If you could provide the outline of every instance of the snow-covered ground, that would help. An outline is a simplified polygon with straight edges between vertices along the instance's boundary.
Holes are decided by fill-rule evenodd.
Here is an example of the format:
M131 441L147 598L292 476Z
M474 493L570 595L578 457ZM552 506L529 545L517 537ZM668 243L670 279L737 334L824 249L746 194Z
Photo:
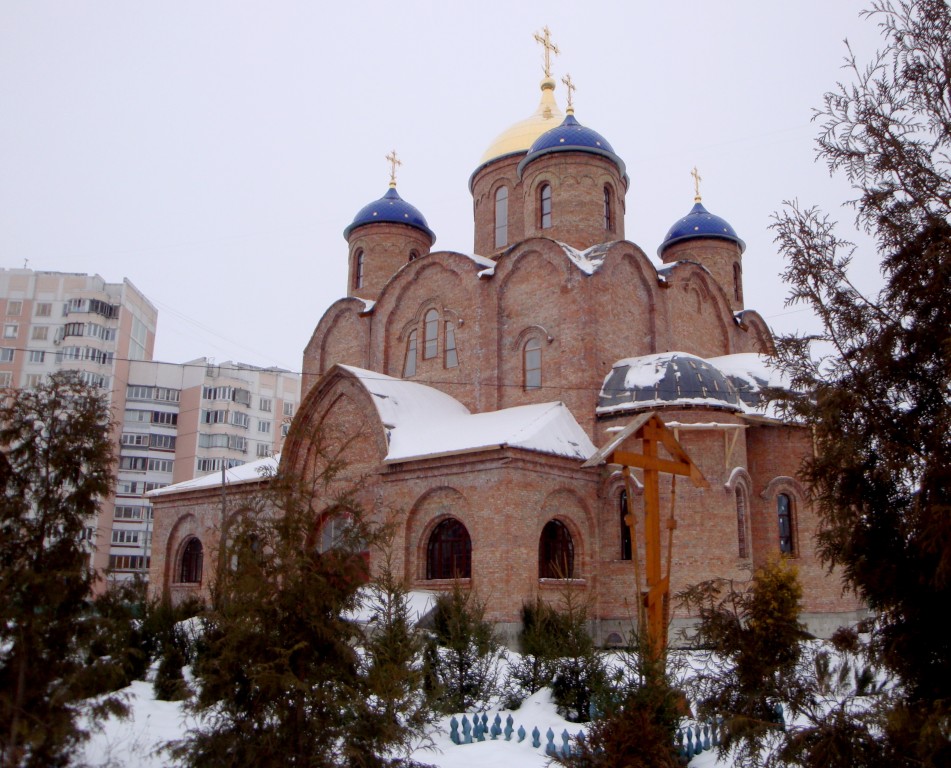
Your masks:
M97 727L77 758L92 768L166 768L173 764L168 754L161 749L164 744L181 738L195 723L194 717L186 713L181 703L155 700L150 682L137 681L121 692L131 710L128 719L111 718ZM560 745L563 730L575 735L581 726L566 721L558 715L546 688L524 702L519 709L511 712L515 731L521 724L529 735L535 726L542 734L542 748L532 748L530 735L520 744L513 734L512 741L490 740L457 746L450 739L450 717L441 718L433 732L431 748L417 750L413 756L416 760L441 768L482 768L486 765L509 768L542 768L549 765L550 759L544 754L545 734L550 727L556 735L555 743ZM726 768L727 764L717 762L712 751L696 756L690 763L691 768ZM489 714L490 726L495 712ZM507 713L502 711L503 723Z

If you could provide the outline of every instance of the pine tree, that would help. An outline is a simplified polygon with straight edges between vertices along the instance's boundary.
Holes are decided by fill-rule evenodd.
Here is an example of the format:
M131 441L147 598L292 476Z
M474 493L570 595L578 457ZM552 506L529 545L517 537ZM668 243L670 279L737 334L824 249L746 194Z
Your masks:
M788 263L784 277L792 288L789 302L806 304L816 312L824 327L818 334L788 336L777 341L777 358L799 396L785 399L786 412L813 428L818 450L803 472L821 517L820 553L828 565L840 566L848 585L869 605L877 620L872 645L882 663L901 681L905 692L885 731L897 764L941 765L951 762L946 726L951 713L951 637L944 625L944 608L951 600L951 220L951 10L942 0L875 1L868 15L881 26L886 46L868 66L861 66L850 53L847 65L853 81L828 94L817 116L823 123L818 153L833 173L844 173L856 193L857 224L875 239L885 284L875 297L864 297L850 281L849 269L854 246L836 235L834 224L821 212L791 204L775 220L776 239Z
M34 388L4 391L0 407L0 637L0 765L55 766L67 764L72 747L82 735L77 730L71 681L81 661L79 639L93 578L80 537L88 521L97 517L99 501L109 493L113 458L109 429L109 410L104 394L83 384L74 373L59 372Z
M351 440L324 432L315 436L304 467L283 469L271 479L265 497L236 514L223 532L224 541L213 588L213 605L204 616L204 634L194 667L198 690L194 706L208 725L193 731L173 752L192 766L270 765L277 759L286 766L367 768L401 763L388 755L401 737L376 707L357 650L362 641L359 625L350 617L358 606L358 591L368 578L366 551L376 535L354 493L345 458Z

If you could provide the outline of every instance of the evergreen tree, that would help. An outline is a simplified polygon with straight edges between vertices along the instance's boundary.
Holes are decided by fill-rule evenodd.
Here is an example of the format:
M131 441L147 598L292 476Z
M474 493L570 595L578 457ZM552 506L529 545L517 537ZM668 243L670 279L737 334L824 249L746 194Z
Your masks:
M862 67L851 54L847 62L852 81L827 95L818 116L823 122L818 153L833 172L844 173L854 188L858 225L875 238L885 285L874 297L863 296L848 279L853 246L836 235L834 226L822 212L789 204L774 223L777 241L788 263L784 276L791 287L790 302L811 306L823 323L821 333L780 338L776 357L800 396L785 398L787 413L812 427L818 449L803 471L821 518L820 553L828 565L840 566L848 585L869 605L877 619L872 645L880 660L903 684L904 694L885 730L897 764L947 765L951 760L946 724L951 716L951 637L944 625L944 608L951 600L951 257L951 10L944 0L875 1L868 15L882 26L886 46L870 64Z
M4 391L0 403L0 614L0 764L7 766L65 766L73 746L82 735L76 729L71 683L82 659L78 643L93 577L81 539L85 525L97 517L99 501L109 493L113 458L106 396L82 383L74 372L58 372L34 388Z
M464 590L457 581L451 592L439 595L432 613L433 633L426 650L427 672L427 688L436 709L447 714L467 711L473 707L486 706L497 692L497 672L502 652L492 624L485 619L484 606L472 592Z
M358 590L368 579L365 552L374 535L345 475L348 440L324 433L315 435L304 467L283 470L271 479L266 496L256 505L237 514L225 531L213 592L213 605L204 617L204 636L194 668L198 689L194 708L204 716L206 726L194 731L173 751L189 764L202 767L271 765L278 759L282 765L315 768L330 766L370 767L397 764L385 756L394 743L393 729L371 702L371 690L361 668L357 647L361 639L358 625L348 617L358 605Z
M566 582L562 595L562 605L555 611L557 618L554 626L558 629L554 650L556 655L552 662L551 693L560 714L572 722L586 722L590 720L592 703L605 687L606 675L602 658L595 646L589 630L586 605Z

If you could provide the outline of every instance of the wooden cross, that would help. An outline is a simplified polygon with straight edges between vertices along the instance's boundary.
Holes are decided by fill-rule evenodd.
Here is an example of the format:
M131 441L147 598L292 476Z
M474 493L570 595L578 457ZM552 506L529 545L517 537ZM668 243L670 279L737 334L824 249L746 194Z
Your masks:
M700 183L702 179L696 166L692 169L691 175L694 179L695 189L695 202L701 202L700 187Z
M569 110L573 110L573 93L576 89L576 86L572 82L570 74L566 74L562 79L563 84L566 86L567 92L567 107Z
M558 46L551 41L551 33L546 24L543 30L543 34L535 33L533 38L545 48L545 56L544 73L546 78L551 78L551 63L550 58L551 52L558 56L560 53Z
M390 186L396 187L396 170L397 166L401 166L402 162L397 157L395 149L386 155L386 159L390 164Z

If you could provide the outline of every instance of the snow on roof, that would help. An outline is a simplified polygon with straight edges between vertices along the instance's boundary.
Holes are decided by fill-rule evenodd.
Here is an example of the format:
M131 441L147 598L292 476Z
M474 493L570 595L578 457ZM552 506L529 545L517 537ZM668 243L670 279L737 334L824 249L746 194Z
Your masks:
M279 464L280 454L276 456L264 458L225 470L225 484L230 485L251 482L260 480L275 473ZM221 471L219 470L196 478L160 488L148 493L148 497L154 497L212 487L217 487L221 485Z
M598 244L583 251L580 251L565 243L560 242L558 243L572 262L587 275L593 275L603 264L607 249L610 247L611 243Z
M463 405L445 393L424 385L349 366L339 366L357 377L371 395L381 419L387 430L388 452L385 461L391 463L432 456L462 453L507 446L583 460L595 452L595 447L563 403L553 402L515 407L492 412L473 414Z
M770 367L766 356L753 353L744 353L705 359L682 352L667 352L618 360L605 378L599 397L598 414L626 411L642 411L670 405L702 405L745 413L776 417L775 411L762 401L762 390L769 386L783 387L784 383L777 371Z

